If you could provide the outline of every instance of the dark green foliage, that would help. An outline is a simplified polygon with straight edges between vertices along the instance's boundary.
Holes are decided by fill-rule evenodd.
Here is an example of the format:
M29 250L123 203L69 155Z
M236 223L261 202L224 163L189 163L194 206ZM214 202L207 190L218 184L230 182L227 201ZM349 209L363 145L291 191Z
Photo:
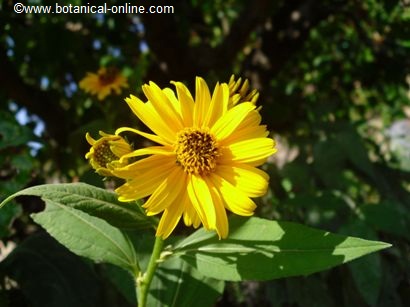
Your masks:
M1 264L0 268L3 273L19 285L27 303L30 306L96 306L100 286L97 278L91 267L84 262L79 258L70 253L62 246L49 236L43 235L33 235L15 249ZM8 292L11 307L16 298L12 296L13 290L9 290Z

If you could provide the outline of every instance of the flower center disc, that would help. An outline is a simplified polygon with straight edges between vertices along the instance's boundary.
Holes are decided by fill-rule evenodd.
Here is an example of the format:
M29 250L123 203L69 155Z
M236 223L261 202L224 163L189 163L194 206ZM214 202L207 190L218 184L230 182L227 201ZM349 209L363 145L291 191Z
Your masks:
M111 150L110 145L108 141L104 141L97 145L96 147L95 145L94 154L94 158L97 163L102 167L106 167L107 164L115 160L118 160L118 158Z
M99 74L99 80L102 85L108 85L114 82L118 74L118 70L116 68L112 67L107 67L103 72Z
M186 128L177 134L177 141L175 149L177 157L177 164L181 165L185 172L202 175L208 174L214 170L216 166L217 158L219 157L219 153L217 143L214 137L206 131L195 128Z

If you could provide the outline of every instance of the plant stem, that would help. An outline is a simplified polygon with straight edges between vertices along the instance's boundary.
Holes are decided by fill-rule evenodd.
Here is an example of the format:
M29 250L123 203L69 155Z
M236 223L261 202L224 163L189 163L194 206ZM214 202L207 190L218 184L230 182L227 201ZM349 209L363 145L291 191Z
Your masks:
M156 237L153 249L150 260L148 265L147 270L142 276L136 276L136 280L138 303L138 307L145 307L147 302L147 298L150 286L156 269L158 265L157 259L158 260L162 251L164 240L160 237Z

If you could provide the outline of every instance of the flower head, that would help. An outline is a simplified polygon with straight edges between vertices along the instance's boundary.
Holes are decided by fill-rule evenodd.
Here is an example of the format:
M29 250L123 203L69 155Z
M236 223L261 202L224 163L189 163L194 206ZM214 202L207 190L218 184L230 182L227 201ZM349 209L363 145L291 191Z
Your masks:
M86 137L88 142L91 146L90 151L85 155L86 159L89 159L91 166L95 169L97 173L103 176L113 176L111 170L115 167L123 167L128 164L128 159L124 159L119 161L121 157L132 152L132 148L121 136L108 134L101 131L99 133L101 138L97 140L93 139L87 132Z
M232 104L232 91L227 83L217 84L212 95L203 79L198 77L196 81L196 94L194 99L188 89L181 82L172 82L176 89L176 93L169 88L162 89L152 82L143 86L143 91L148 101L144 102L133 95L125 100L133 112L153 133L146 133L132 128L124 127L117 130L116 135L126 131L133 132L154 142L159 145L136 150L123 156L120 161L134 157L141 157L138 161L113 169L112 173L116 176L127 180L124 184L116 189L120 201L131 201L150 196L143 206L149 216L163 213L155 235L165 238L173 231L181 218L187 226L199 227L201 223L207 230L215 230L221 238L226 238L229 230L226 210L242 216L251 216L256 206L250 197L257 197L265 194L268 186L268 175L256 167L264 163L270 155L276 151L273 140L269 137L265 126L260 125L261 116L253 103L240 99ZM238 91L242 98L244 94Z
M113 67L104 67L99 69L97 73L87 73L86 77L81 80L79 84L80 88L86 92L97 96L99 100L103 100L106 96L110 95L113 90L117 95L121 93L121 88L127 88L128 86L127 80L119 71L119 70Z

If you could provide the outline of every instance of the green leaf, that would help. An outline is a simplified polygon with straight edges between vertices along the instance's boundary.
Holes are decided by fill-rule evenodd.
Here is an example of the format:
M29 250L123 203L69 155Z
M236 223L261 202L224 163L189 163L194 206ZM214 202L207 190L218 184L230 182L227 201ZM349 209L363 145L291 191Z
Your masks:
M291 276L305 275L324 270L376 251L389 247L391 245L383 242L363 240L359 238L349 237L333 234L322 230L318 230L294 223L273 221L257 218L241 218L235 217L230 220L230 234L228 238L223 240L218 240L214 233L200 229L177 245L173 251L175 256L179 256L206 276L218 279L235 281L244 280L266 280Z
M32 215L33 220L42 226L58 241L74 253L80 256L86 257L96 262L107 262L121 267L132 272L136 272L138 268L135 252L132 244L126 235L103 220L89 215L81 211L47 199L46 204L46 210Z
M155 220L146 216L138 203L123 203L118 201L115 193L83 183L70 183L68 184L48 184L31 187L18 192L10 196L0 204L0 208L9 201L14 198L21 195L29 195L41 197L46 203L50 200L66 206L81 210L91 215L105 220L112 225L121 228L130 228L138 229L151 227L155 222Z
M162 263L161 263L156 272L151 285L147 305L152 306L188 307L195 306L204 306L212 306L216 303L217 298L221 296L224 289L224 282L220 280L216 280L212 278L206 277L200 273L194 268L183 261L179 258L172 258Z
M216 280L202 275L194 268L179 258L174 257L160 263L155 273L149 292L147 306L185 306L189 307L194 306L198 306L198 301L200 306L213 306L216 300L221 296L224 289L224 282L220 280ZM123 270L114 266L104 266L104 271L111 281L127 299L131 303L135 303L135 283L130 274L128 274ZM140 267L145 271L149 261L155 238L151 235L139 234L135 231L127 233L137 250ZM174 242L181 240L181 237L172 236L166 240L165 244L174 244Z
M0 263L0 271L7 276L18 282L18 286L24 294L27 306L40 307L46 306L51 307L74 306L81 307L96 306L98 301L99 293L98 281L97 277L90 266L85 263L82 259L74 255L48 235L44 233L31 236L22 243ZM13 291L10 295L17 295Z

